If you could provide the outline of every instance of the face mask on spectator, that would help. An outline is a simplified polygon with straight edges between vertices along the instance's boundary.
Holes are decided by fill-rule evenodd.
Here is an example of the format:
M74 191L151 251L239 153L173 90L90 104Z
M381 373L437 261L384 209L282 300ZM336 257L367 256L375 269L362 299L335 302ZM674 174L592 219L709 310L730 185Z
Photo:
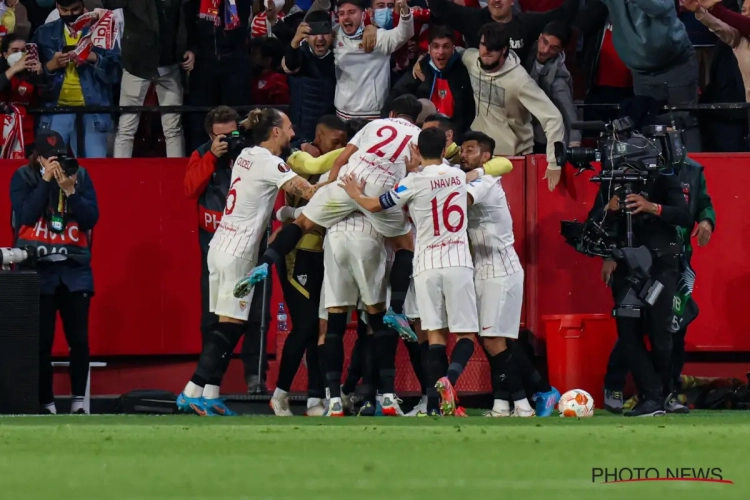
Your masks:
M21 52L17 52L10 54L7 58L7 62L9 66L13 66L15 64L23 57L23 53Z
M393 13L392 9L386 8L380 8L374 10L374 20L378 27L388 30L393 29Z
M60 17L61 19L65 24L70 25L74 23L78 18L82 14L69 14L67 15L61 15Z

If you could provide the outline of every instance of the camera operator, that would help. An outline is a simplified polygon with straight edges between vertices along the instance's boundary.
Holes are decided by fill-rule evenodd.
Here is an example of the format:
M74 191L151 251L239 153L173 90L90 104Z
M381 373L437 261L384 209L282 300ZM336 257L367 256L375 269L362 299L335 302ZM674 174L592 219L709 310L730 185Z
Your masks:
M52 352L57 316L59 311L70 352L70 371L72 398L71 413L86 414L83 403L88 379L89 363L88 324L90 300L94 290L91 264L91 233L99 218L99 212L94 187L85 169L79 167L77 161L69 156L63 139L57 132L43 130L37 134L34 152L29 159L29 164L16 170L11 180L12 223L16 247L34 247L38 256L36 263L40 287L39 336L39 398L43 413L56 413L53 391Z
M696 236L699 247L707 245L715 228L716 216L711 197L708 193L703 166L687 157L684 162L676 169L681 186L694 222L687 226L682 226L678 229L681 234L683 246L680 265L681 276L678 282L677 292L674 297L673 308L669 329L672 334L672 381L675 391L680 390L682 369L684 365L685 349L685 338L688 325L697 317L698 307L692 296L693 284L695 280L695 274L690 265L693 249L690 239ZM621 413L624 405L623 393L628 369L628 362L619 341L613 349L609 359L605 381L605 409L613 413ZM688 413L689 409L681 403L674 391L665 404L665 411L672 413Z
M240 115L228 106L217 106L206 115L205 128L210 140L193 152L189 160L184 180L185 193L188 198L197 200L198 207L199 240L202 258L201 288L202 304L201 331L203 339L218 325L218 317L209 311L209 290L207 261L208 245L221 220L225 207L231 179L233 153L231 144L240 141L238 126ZM245 366L245 377L250 391L261 383L257 374L262 295L256 293L252 302L248 333L255 333L244 337L242 351L242 359Z
M590 220L603 221L607 230L615 234L619 242L618 247L624 247L627 238L624 209L631 211L633 218L633 247L644 246L650 251L653 261L649 276L664 286L653 305L642 310L642 317L625 317L616 314L618 339L640 394L639 403L625 416L651 416L664 414L665 400L672 391L671 361L672 351L672 335L669 328L672 320L672 302L677 290L682 242L675 226L691 226L693 220L682 192L681 185L674 169L668 168L652 173L644 184L640 184L640 192L625 195L622 187L606 180L601 183L596 202L589 215ZM626 266L608 258L603 263L602 278L611 288L616 301L630 288L629 275ZM651 357L646 350L643 340L643 335L648 333L651 345Z

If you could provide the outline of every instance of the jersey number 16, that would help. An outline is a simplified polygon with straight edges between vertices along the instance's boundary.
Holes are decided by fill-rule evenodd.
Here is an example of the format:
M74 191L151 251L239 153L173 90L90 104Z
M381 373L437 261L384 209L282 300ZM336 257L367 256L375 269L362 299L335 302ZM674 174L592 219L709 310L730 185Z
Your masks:
M432 219L434 232L434 236L438 236L441 234L440 219L441 217L443 225L448 232L453 233L457 232L463 227L465 216L464 211L461 206L456 204L452 205L451 204L455 197L459 196L459 193L455 192L449 195L445 200L442 206L439 209L439 203L437 198L432 198L431 203ZM457 213L459 218L455 225L451 224L450 217L453 213ZM439 211L441 216L439 218Z

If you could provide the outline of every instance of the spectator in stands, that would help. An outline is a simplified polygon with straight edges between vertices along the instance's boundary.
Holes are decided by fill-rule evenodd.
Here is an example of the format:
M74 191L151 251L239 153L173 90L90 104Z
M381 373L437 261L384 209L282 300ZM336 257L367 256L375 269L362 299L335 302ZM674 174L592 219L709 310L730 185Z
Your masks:
M468 130L476 115L473 93L468 72L455 48L454 34L452 30L441 26L435 26L430 29L429 42L429 55L418 62L423 78L415 76L411 71L405 73L394 86L389 95L381 115L386 117L392 101L401 95L412 94L419 98L426 98L434 104L438 112L452 119L460 135Z
M95 189L87 171L81 167L73 174L67 162L60 159L68 153L62 135L53 131L40 131L37 135L34 152L29 159L29 164L17 170L11 180L10 193L13 215L14 247L35 247L38 257L35 267L39 277L40 292L39 331L39 399L43 413L56 413L53 391L51 357L58 311L70 352L70 372L72 399L71 413L85 413L83 403L87 385L89 365L88 324L90 302L94 287L91 265L91 233L99 218L99 214Z
M273 27L280 21L282 21L285 15L285 0L265 0L264 5L265 9L254 16L251 23L251 38L269 37L273 36Z
M190 104L197 106L216 106L221 104L234 107L250 105L251 88L251 63L248 51L249 37L249 18L251 14L252 0L200 0L200 8L197 21L197 32L196 57L194 70L189 74L190 82ZM191 141L196 145L203 141L205 114L191 113Z
M706 0L701 1L700 4L698 0L682 0L682 5L695 14L696 19L706 26L720 38L720 40L732 48L737 59L742 76L745 88L745 102L750 102L750 39L747 35L743 35L739 30L735 28L709 13L707 9L701 6L701 2L712 7L716 3L720 1ZM750 0L743 3L743 15L750 16Z
M546 135L548 168L545 175L550 191L559 183L561 166L557 165L554 144L564 140L564 124L560 112L524 69L517 55L509 48L511 32L505 24L492 22L481 27L479 49L467 49L461 58L471 77L478 115L471 125L471 130L483 132L497 140L494 154L506 156L523 155L533 153L534 137L531 121L533 115L539 122Z
M658 104L679 105L694 105L698 103L698 67L694 49L689 39L684 25L678 18L674 0L632 0L626 3L619 0L600 0L607 7L613 27L612 34L614 46L625 64L632 71L635 96L649 99ZM700 151L700 135L694 125L687 133L686 145L689 151ZM585 8L595 9L599 0L589 1ZM687 112L679 114L687 116Z
M338 115L346 120L354 118L377 119L390 90L391 84L390 66L391 54L406 43L414 34L411 12L405 0L399 0L396 5L400 15L399 27L389 31L382 29L377 29L377 39L374 51L370 53L363 52L361 48L364 25L364 0L344 0L338 8L339 23L334 29L335 44L333 49L337 67L338 76L335 97L335 104Z
M195 58L194 53L188 49L188 39L195 45L195 34L188 35L188 25L195 27L193 22L188 23L184 0L102 0L106 9L122 9L126 17L125 34L121 48L123 70L120 89L120 106L141 106L152 83L154 83L160 106L179 106L183 105L182 69L189 72L193 69ZM113 155L117 158L131 158L133 150L133 143L140 119L140 113L125 113L120 116ZM181 157L185 154L184 139L180 113L162 113L162 127L165 139L167 157Z
M289 104L290 94L286 75L280 69L284 49L277 38L256 38L251 41L251 58L253 66L252 93L252 104L282 105Z
M518 13L513 12L514 0L489 0L486 7L479 9L471 7L465 7L452 3L448 0L431 0L429 3L432 14L436 23L448 25L462 33L469 47L478 48L480 41L479 31L485 24L496 22L505 25L508 31L510 39L510 48L517 54L521 61L526 61L531 46L538 38L546 24L557 19L566 25L572 22L578 11L580 0L565 0L562 6L549 12L539 13L522 12Z
M35 121L33 116L27 113L27 107L33 107L37 104L42 72L42 68L38 58L31 57L26 51L26 42L15 34L9 34L2 38L2 60L0 60L0 100L4 108L0 114L0 123L4 124L0 142L1 146L0 159L23 159L28 157L27 150L33 148L35 125Z
M206 117L205 130L209 137L209 141L200 146L190 157L184 179L185 196L198 202L199 242L201 249L201 287L202 305L201 330L204 340L218 322L218 317L209 311L207 254L210 241L221 220L224 210L231 180L232 162L228 155L228 143L222 140L238 130L239 114L228 106L219 106L208 113ZM245 367L245 374L249 389L252 393L261 382L257 375L262 293L255 294L251 304L251 313L246 334L243 343L241 358ZM261 242L261 248L265 248L265 242ZM270 310L267 314L270 321Z
M303 141L313 141L318 121L322 116L335 113L334 101L336 86L336 71L333 52L331 50L332 34L309 35L311 22L317 23L330 21L330 15L324 11L316 11L308 14L304 22L300 24L292 41L287 47L282 63L283 68L289 76L288 81L291 93L289 116L295 127L297 138Z
M72 107L95 106L112 106L111 86L117 82L119 74L120 53L118 47L108 50L94 47L82 64L78 65L72 56L72 52L82 38L82 33L73 36L69 27L84 11L82 0L57 0L57 6L60 16L59 20L40 26L35 33L33 41L38 45L40 58L47 81L48 93L45 105L49 107L57 106ZM106 157L107 147L107 134L113 130L112 116L108 113L96 113L84 114L77 121L76 114L59 114L45 115L40 118L40 128L53 130L59 133L77 156L96 158ZM83 124L84 145L79 149L77 124Z
M572 78L565 64L565 57L564 48L568 43L571 35L569 27L555 20L545 27L537 42L533 45L525 67L532 78L556 106L562 115L565 125L565 137L564 142L569 146L580 146L581 138L581 132L570 128L572 123L578 121L576 108L573 102L573 83ZM544 153L546 149L546 138L544 132L538 121L534 120L534 133L535 153Z
M614 104L619 105L621 110L596 106L588 106L584 108L584 119L609 122L627 113L629 100L633 97L633 82L632 73L619 56L613 42L613 27L609 17L609 13L605 5L597 0L582 9L576 20L575 26L584 41L582 53L578 64L584 71L586 86L585 104L592 105Z
M446 151L444 157L451 165L458 165L460 162L461 147L456 143L457 132L457 128L454 122L447 116L440 114L433 114L426 117L422 127L423 131L425 129L436 127L444 131L446 136Z
M739 62L741 53L740 47L746 43L741 41L737 49L719 40L714 50L714 54L711 64L709 82L701 94L701 104L745 102L750 101L745 80L746 75L740 69ZM701 111L701 129L704 140L704 151L723 152L745 152L749 150L748 137L748 109L715 109ZM736 0L727 0L716 4L706 2L706 11L720 22L736 30L745 42L750 34L750 17L745 17L739 13L740 8ZM739 51L735 57L735 50Z
M3 37L9 34L14 33L16 24L15 10L20 0L4 0L0 5L0 37Z
M116 38L118 45L120 45L124 28L124 18L123 9L118 8L111 11L113 15L117 27ZM102 2L105 0L83 0L84 8L84 13L92 12L99 8L104 8ZM60 15L58 9L53 9L47 16L44 24L50 23L60 19Z

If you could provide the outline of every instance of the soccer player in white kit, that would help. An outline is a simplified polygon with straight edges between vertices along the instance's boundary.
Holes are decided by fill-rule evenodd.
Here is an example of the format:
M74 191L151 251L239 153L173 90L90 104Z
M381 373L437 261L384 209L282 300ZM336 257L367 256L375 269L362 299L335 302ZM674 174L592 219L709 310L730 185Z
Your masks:
M446 137L443 130L435 128L422 131L418 140L418 148L423 168L421 172L410 174L390 191L376 198L365 196L366 184L352 176L346 177L343 182L348 194L365 210L373 212L400 210L408 204L410 215L416 226L417 235L414 274L417 304L423 329L427 330L430 345L428 354L431 380L435 385L428 393L428 415L453 415L456 409L454 385L474 352L474 336L478 330L478 322L474 282L474 273L467 232L467 196L466 175L463 171L443 164ZM446 350L447 335L450 331L458 337L449 366Z
M524 272L514 248L513 223L506 196L499 177L483 175L468 184L469 205L468 212L468 234L471 242L475 271L476 293L480 327L479 335L489 360L495 401L492 409L484 414L493 417L533 417L535 413L526 397L522 372L534 367L519 345L509 341L518 339L523 302L523 290ZM494 140L482 132L468 132L464 137L461 154L461 168L469 173L481 167L491 156L495 146ZM541 378L536 371L538 380L533 380L532 373L527 375L529 385L538 385ZM512 413L510 407L511 400L515 404ZM551 394L542 398L555 396Z
M421 130L414 124L421 110L421 104L413 95L403 95L392 102L389 118L372 121L356 134L335 162L330 174L332 180L352 174L365 179L367 194L376 197L387 192L406 175L405 161L409 153L409 143L415 143ZM337 183L333 183L320 190L304 209L301 216L280 232L261 258L261 262L243 282L238 284L239 293L243 293L258 282L267 279L269 267L293 249L303 233L316 225L329 228L360 208ZM399 332L403 336L416 341L416 337L403 313L403 305L408 289L411 276L414 244L410 234L410 226L404 212L400 210L365 214L376 231L387 238L396 251L393 267L390 276L392 311L388 311L384 319L385 323Z
M279 189L309 200L320 185L312 186L304 179L296 175L279 156L287 149L294 134L290 120L284 113L274 109L253 110L242 125L252 131L257 146L244 149L233 165L232 179L222 220L210 243L207 261L209 272L209 309L219 317L218 327L206 339L194 375L176 401L179 410L205 415L233 415L219 397L219 387L235 347L246 327L252 296L236 298L233 293L236 282L251 270L257 258L260 242L266 229Z

